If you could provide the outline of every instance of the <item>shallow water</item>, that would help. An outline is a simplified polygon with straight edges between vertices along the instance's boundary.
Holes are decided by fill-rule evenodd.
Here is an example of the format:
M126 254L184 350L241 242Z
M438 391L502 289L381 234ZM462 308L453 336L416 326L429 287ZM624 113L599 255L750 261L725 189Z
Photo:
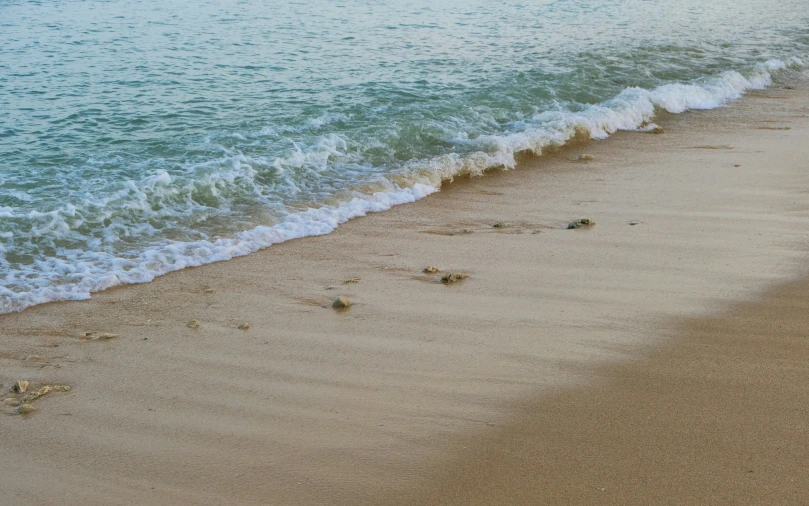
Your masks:
M647 127L660 107L673 112L716 107L803 68L809 53L809 0L766 1L486 1L339 2L132 0L38 2L6 0L0 8L0 313L52 300L88 298L90 292L123 283L142 282L169 271L242 255L290 238L327 233L348 218L412 201L436 190L442 179L497 167L513 167L515 153L563 143L578 130L600 139L617 130Z

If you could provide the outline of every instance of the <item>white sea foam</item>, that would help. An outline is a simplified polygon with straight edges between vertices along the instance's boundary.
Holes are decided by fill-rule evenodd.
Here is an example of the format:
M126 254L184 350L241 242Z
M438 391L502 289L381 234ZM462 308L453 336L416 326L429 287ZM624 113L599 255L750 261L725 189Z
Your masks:
M69 237L91 211L107 223L104 235L86 240L86 248L59 251L59 255L39 258L22 266L6 261L8 252L0 243L0 263L4 277L0 283L0 314L51 301L88 299L91 293L121 284L147 282L162 274L193 266L231 259L292 239L328 233L349 219L417 200L439 190L442 181L466 174L479 175L492 168L513 168L518 153L528 151L539 154L549 145L561 145L580 132L600 140L619 130L634 130L651 123L657 108L677 114L692 109L713 109L741 97L747 90L764 88L772 83L774 71L804 66L799 58L784 61L769 60L744 73L729 71L715 77L694 82L667 84L651 90L628 88L610 100L574 112L563 108L541 112L512 125L507 134L470 136L463 129L447 135L453 142L468 147L467 154L452 153L428 159L410 161L386 177L374 181L382 189L366 195L353 192L341 202L287 214L274 226L260 226L226 237L206 237L191 241L164 240L141 251L119 256L100 247L121 237L157 234L151 222L183 213L177 209L205 209L192 195L202 191L218 199L225 189L234 185L260 196L259 201L268 206L277 205L271 198L263 197L254 165L273 167L285 185L285 191L294 195L300 183L284 173L300 169L313 172L312 178L329 169L333 160L351 160L346 140L339 135L322 135L316 146L305 148L296 144L287 158L261 161L224 149L228 158L196 165L187 181L177 181L163 169L138 182L131 181L107 197L94 200L88 197L80 207L68 204L49 212L32 211L22 218L10 207L0 207L0 219L28 219L27 237L47 237L51 241ZM122 222L115 212L142 213L151 217L136 224ZM325 116L311 121L307 128L320 128L332 121L342 121L347 118ZM177 205L160 207L154 204L171 200ZM269 129L256 135L277 135ZM194 219L207 219L208 214L202 213Z

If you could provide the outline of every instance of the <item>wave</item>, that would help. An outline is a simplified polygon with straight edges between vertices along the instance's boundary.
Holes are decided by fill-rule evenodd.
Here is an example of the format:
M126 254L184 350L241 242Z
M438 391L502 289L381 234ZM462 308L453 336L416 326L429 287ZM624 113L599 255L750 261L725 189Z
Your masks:
M788 68L799 69L805 66L799 57L765 61L743 72L731 71L689 83L669 83L650 90L635 87L627 88L610 100L573 111L561 105L555 110L543 111L505 125L504 133L483 135L472 138L460 131L451 142L463 147L466 154L453 153L406 162L387 175L376 177L364 192L347 191L339 202L335 195L322 199L332 204L284 213L275 225L260 225L226 237L209 237L206 233L196 240L166 240L126 255L103 251L104 235L88 242L86 248L59 248L55 240L50 249L56 253L12 265L7 259L13 252L0 242L0 267L7 271L0 285L0 314L52 301L90 299L91 293L118 285L152 281L157 276L188 267L232 259L288 240L330 233L347 220L417 200L439 190L442 183L463 175L480 175L491 169L515 167L518 154L528 152L539 155L549 146L560 146L579 135L601 140L620 130L637 130L649 126L659 109L678 114L688 110L717 108L741 97L747 91L769 87L776 73ZM172 176L162 170L136 183L131 181L122 189L102 201L91 202L87 210L68 205L46 213L30 212L21 217L10 207L0 207L0 218L37 223L28 230L31 235L65 236L92 211L109 227L116 228L110 202L126 201L117 212L153 212L152 221L143 221L138 230L128 230L125 235L154 234L154 220L167 217L154 210L156 203L174 198L182 207L203 209L206 196L215 200L226 186L236 185L247 192L261 193L255 182L256 174L250 165L263 164L274 168L286 190L294 193L297 183L283 174L290 167L316 166L320 170L327 170L330 158L347 156L345 140L336 135L324 135L314 151L306 152L297 146L288 160L252 160L239 153L228 153L227 159L198 165L195 174L179 188L171 187ZM304 128L319 129L332 122L346 120L345 116L323 116L308 123ZM265 205L274 205L271 198L258 199ZM276 135L273 131L255 135ZM211 217L203 213L199 221Z

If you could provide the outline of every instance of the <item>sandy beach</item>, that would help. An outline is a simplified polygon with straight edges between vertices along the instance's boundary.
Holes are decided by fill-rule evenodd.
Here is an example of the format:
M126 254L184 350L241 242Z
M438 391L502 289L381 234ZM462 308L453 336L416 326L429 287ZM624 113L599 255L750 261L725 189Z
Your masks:
M287 242L245 257L166 275L146 284L113 288L82 302L51 303L0 316L0 372L7 416L1 416L0 504L275 504L279 505L446 504L801 504L808 501L809 313L809 200L809 86L797 81L750 94L726 108L660 117L665 134L627 132L523 160L518 169L454 182L426 199L348 222L332 234ZM28 395L46 385L70 385L32 401L33 413L18 415L12 385L17 379L30 381ZM468 278L447 285L439 281L447 273L465 273ZM337 312L330 305L341 294L354 304ZM567 223L586 217L596 224L568 231Z

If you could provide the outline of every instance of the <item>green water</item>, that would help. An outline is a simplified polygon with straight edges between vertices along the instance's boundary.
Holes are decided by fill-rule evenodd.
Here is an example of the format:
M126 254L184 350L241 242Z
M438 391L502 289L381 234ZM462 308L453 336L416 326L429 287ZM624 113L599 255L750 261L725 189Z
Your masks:
M348 218L414 200L436 190L441 179L514 164L514 153L564 142L577 127L601 138L618 129L635 129L653 121L654 111L717 107L786 74L801 72L809 50L809 0L763 1L446 1L194 1L180 0L34 1L0 1L0 313L52 300L88 298L90 292L121 283L144 282L171 270L231 258L294 237L326 233Z

